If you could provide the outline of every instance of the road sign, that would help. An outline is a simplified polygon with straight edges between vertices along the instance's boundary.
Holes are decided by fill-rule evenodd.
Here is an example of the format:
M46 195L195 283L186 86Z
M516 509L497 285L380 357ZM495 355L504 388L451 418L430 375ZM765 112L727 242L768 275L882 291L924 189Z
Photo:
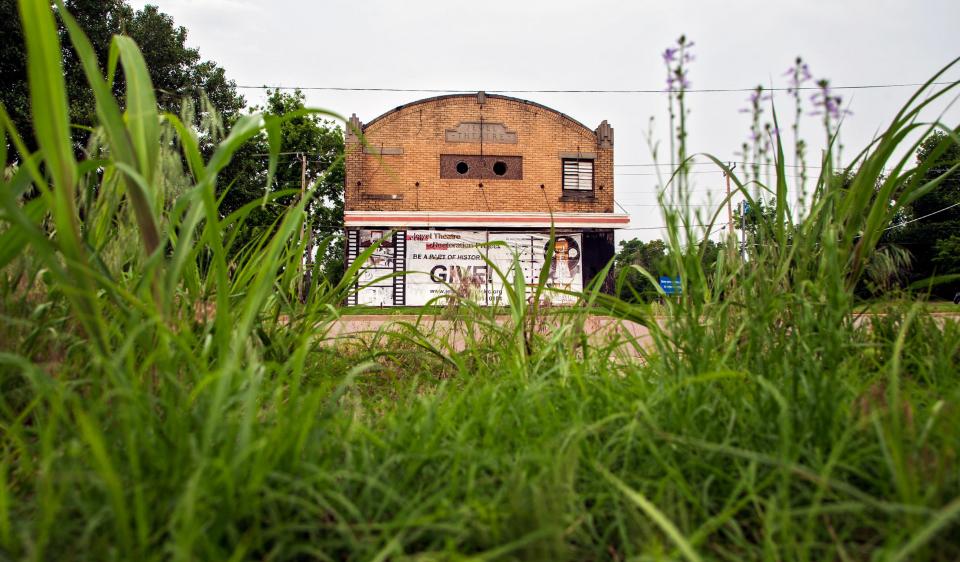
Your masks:
M669 296L682 294L682 286L680 277L672 278L668 276L659 276L659 283L665 294Z

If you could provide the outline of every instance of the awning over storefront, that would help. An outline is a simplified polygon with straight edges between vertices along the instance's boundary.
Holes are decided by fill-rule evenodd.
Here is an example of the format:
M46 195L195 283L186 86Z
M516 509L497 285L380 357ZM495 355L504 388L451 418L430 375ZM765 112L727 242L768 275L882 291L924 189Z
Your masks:
M587 213L575 212L553 213L503 212L436 212L414 211L345 211L345 226L350 227L417 227L500 228L538 228L549 229L552 223L555 228L589 228L612 229L625 228L629 223L629 216L623 213Z

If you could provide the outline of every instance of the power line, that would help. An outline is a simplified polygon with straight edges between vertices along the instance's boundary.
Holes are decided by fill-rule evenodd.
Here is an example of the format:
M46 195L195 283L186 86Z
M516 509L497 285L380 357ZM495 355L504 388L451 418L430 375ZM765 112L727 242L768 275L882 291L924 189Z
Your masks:
M907 224L915 222L946 211L953 208L960 206L960 202L958 202L933 212L927 214L884 229L885 231L900 227ZM619 229L623 231L646 230L662 230L667 228L667 226L658 226L654 227L630 227ZM718 223L711 226L717 227L720 226L725 226L729 223ZM697 224L691 226L702 227L710 227L711 225ZM628 206L635 206L633 205L625 205Z
M621 176L657 176L666 175L668 174L650 173L637 173L617 172L616 175ZM711 170L712 171L691 171L686 174L708 174L723 173L719 170L715 171Z
M695 208L706 207L712 207L720 204L720 202L716 202L714 203L685 203L677 204L669 203L662 205L658 203L645 204L623 204L622 207L660 207L662 206L670 208L679 207L691 207Z
M614 164L614 167L651 167L668 166L674 168L679 167L680 163L631 163L627 164ZM742 161L725 161L729 163L746 165L771 166L775 166L774 162L766 163L757 163ZM788 167L821 169L823 166L810 165L788 164L783 164L784 167ZM689 166L696 165L717 165L712 161L702 161L700 162L688 162L685 164Z
M366 87L320 86L245 85L235 85L239 89L305 90L324 91L365 92L396 92L450 94L474 94L479 89L440 89L418 88ZM483 90L489 93L495 94L530 93L610 94L658 94L671 93L664 89L503 89L501 90ZM874 84L830 86L830 90L879 89L924 86L924 83L893 83L891 84ZM683 93L720 93L755 92L757 87L749 88L715 88L685 89ZM782 87L776 88L763 88L764 92L804 90L822 90L817 86L805 86L797 88ZM929 85L949 85L955 82L934 82Z
M684 193L715 193L723 191L722 187L705 187L703 188L688 188L684 190ZM672 192L668 189L640 190L625 188L629 194L668 194Z
M646 173L636 173L616 172L615 176L667 176L670 174ZM687 172L688 175L718 174L722 174L722 170L715 170L713 171L699 171ZM788 174L783 177L792 178L800 178L800 175ZM805 176L809 179L814 179L809 176ZM767 171L767 173L772 173L772 171Z
M664 226L646 227L629 227L617 229L623 231L650 230L664 230L668 228L665 224ZM706 228L711 227L718 228L727 226L729 223L714 223L713 225L701 224L694 224L689 226Z
M885 231L900 227L904 225L912 223L943 212L955 207L960 206L960 202L952 204L946 207L919 217L891 226L883 230Z

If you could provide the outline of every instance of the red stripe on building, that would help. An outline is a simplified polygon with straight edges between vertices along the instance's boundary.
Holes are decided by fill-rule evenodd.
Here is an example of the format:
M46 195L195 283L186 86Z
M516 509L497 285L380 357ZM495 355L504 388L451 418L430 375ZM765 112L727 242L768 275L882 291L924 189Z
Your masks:
M418 221L423 223L438 222L481 223L497 223L540 222L544 224L551 224L550 217L534 216L516 216L502 217L450 216L435 215L427 216L405 216L401 215L379 216L354 215L345 217L345 221L349 223L359 223L387 224L397 221L413 222ZM613 224L625 224L629 223L629 217L591 217L576 216L555 218L552 222L561 223L573 222L578 223Z

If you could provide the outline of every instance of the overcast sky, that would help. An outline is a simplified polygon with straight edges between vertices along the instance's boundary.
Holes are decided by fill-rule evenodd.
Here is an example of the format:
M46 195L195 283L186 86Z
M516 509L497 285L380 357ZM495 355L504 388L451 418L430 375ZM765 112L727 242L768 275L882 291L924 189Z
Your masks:
M690 79L692 88L750 88L760 84L786 87L784 72L798 55L805 57L815 78L829 78L837 86L922 82L960 53L960 0L661 1L430 1L364 0L317 2L234 0L155 0L155 4L189 30L188 44L199 48L203 57L218 62L238 85L448 89L468 91L567 89L664 89L666 76L661 53L683 33L695 43ZM632 230L617 237L650 239L662 237L655 193L656 179L651 168L625 166L653 162L646 140L650 116L656 117L655 137L666 145L668 138L665 94L523 93L514 95L542 103L595 128L605 118L615 128L616 200L630 212ZM743 159L735 154L749 132L749 115L737 111L747 105L745 92L709 93L690 93L690 149L730 160ZM851 112L840 133L848 155L858 151L883 127L914 90L910 88L839 90ZM404 92L338 92L306 90L308 104L348 115L355 113L365 122L398 105L437 94ZM724 184L722 174L698 165L695 180L698 200L718 200ZM824 133L813 116L802 124L812 158L817 160ZM261 90L243 89L248 104L262 103ZM774 98L780 113L792 111L785 93ZM950 108L945 122L956 127L960 109ZM960 69L954 69L948 77L960 78Z

